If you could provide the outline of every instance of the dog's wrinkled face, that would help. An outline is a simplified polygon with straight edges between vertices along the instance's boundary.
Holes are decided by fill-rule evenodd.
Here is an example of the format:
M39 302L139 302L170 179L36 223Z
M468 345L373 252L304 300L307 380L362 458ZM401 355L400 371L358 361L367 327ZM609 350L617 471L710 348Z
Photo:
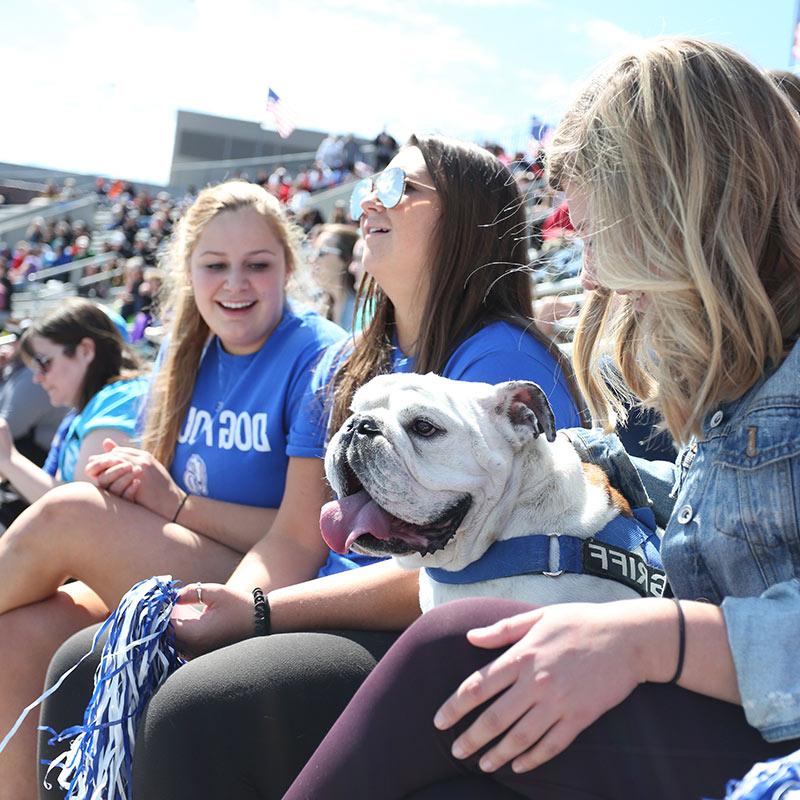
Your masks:
M555 434L552 413L540 389L534 383L514 382L497 386L448 380L434 375L399 374L376 377L357 392L352 403L352 415L330 441L325 459L326 475L339 499L324 506L320 525L327 544L338 553L352 549L369 555L397 555L405 566L464 566L479 557L490 544L506 505L514 500L504 496L513 474L516 455L533 438L543 431L551 441Z

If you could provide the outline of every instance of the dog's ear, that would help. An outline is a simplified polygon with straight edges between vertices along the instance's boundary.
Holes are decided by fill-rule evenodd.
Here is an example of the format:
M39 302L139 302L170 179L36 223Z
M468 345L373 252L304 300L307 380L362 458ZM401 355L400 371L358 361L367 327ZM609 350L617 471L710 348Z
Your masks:
M498 416L502 416L511 426L514 436L520 447L524 446L529 440L543 434L550 443L556 439L555 419L550 404L541 388L536 383L525 381L511 381L495 385L495 401L493 412Z

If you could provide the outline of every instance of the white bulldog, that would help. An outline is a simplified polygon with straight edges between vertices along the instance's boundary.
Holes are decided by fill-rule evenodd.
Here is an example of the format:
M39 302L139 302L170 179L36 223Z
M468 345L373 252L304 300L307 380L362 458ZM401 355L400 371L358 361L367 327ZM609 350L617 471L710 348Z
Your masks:
M371 555L392 555L405 568L420 568L420 601L422 610L461 597L482 595L520 599L537 605L569 601L607 601L651 594L660 595L664 578L643 565L641 548L626 555L593 543L591 537L620 515L632 516L629 504L610 485L602 469L582 463L568 438L556 435L553 413L541 388L532 382L515 381L495 385L454 381L434 375L396 374L376 377L354 394L352 414L330 442L325 459L326 475L339 499L325 505L321 515L321 531L331 550L342 553L352 550ZM493 566L475 582L450 582L485 559L494 543L534 535L546 549L549 568L542 573L505 576L509 565L501 566L502 577L494 577ZM590 546L577 556L594 574L560 574L559 555L571 536Z

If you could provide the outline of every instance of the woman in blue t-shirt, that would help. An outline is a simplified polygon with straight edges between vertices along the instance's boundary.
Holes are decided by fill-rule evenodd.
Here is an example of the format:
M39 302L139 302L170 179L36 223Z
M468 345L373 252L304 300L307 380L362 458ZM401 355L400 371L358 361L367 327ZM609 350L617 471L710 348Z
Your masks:
M529 274L512 266L526 260L525 211L512 176L498 160L481 148L437 137L412 138L382 175L355 186L353 211L364 233L364 266L369 279L363 290L375 313L360 335L329 350L319 364L309 391L309 407L327 402L328 412L308 414L298 432L297 447L314 447L347 417L354 391L375 375L391 371L436 372L455 379L495 383L512 379L536 380L549 395L559 426L578 426L580 418L568 367L555 347L538 334L531 322L532 291ZM135 791L138 795L166 797L212 796L229 792L231 775L247 775L259 796L279 797L322 734L395 634L363 632L354 636L327 636L267 637L221 649L192 661L171 677L153 699L137 749ZM204 652L253 635L253 587L269 592L275 630L311 630L322 628L357 628L396 632L419 615L416 573L402 571L390 561L352 569L308 583L279 589L269 569L252 561L246 574L240 566L225 586L202 584L202 599L207 608L201 617L176 619L177 638L188 652ZM217 717L219 724L199 738L194 734L197 712ZM183 595L188 604L198 601L197 588L188 586ZM331 561L326 565L331 573L354 565ZM57 724L46 709L45 721Z
M52 405L72 408L71 412L59 428L58 445L52 448L44 468L40 468L15 449L6 420L0 419L0 472L26 500L32 503L56 485L75 480L86 480L83 470L91 456L103 452L102 440L112 435L124 443L133 442L140 406L147 391L147 381L141 374L141 367L135 355L127 348L114 324L104 311L88 300L73 298L39 319L26 329L20 341L21 356L34 375L34 381L45 389Z
M268 571L277 586L313 578L328 554L318 530L319 507L326 499L320 446L294 458L292 448L305 390L320 351L345 335L336 325L287 302L288 286L299 267L297 230L286 221L278 201L261 187L243 182L232 182L203 190L181 220L168 257L172 290L163 315L171 319L170 336L153 383L141 450L112 432L106 432L103 451L86 464L86 473L95 483L59 487L46 495L0 539L0 714L0 728L8 727L18 711L39 693L50 654L70 633L104 618L134 581L155 574L173 574L176 578L225 581L250 549L268 533L269 547L255 551L239 568L246 572L252 563ZM19 735L0 760L0 781L14 797L32 794L34 735ZM36 350L43 368L54 353ZM62 587L65 576L79 579Z

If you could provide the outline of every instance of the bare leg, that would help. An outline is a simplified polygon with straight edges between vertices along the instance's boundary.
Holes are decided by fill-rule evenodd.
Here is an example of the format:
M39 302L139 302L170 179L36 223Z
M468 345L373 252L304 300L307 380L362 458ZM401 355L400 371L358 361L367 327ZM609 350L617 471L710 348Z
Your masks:
M49 661L60 644L73 633L106 617L109 611L103 602L82 584L73 583L57 592L47 600L0 615L0 739L6 734L24 708L41 694ZM37 795L37 778L36 755L38 712L34 710L0 756L0 800L33 800Z
M0 538L0 613L49 598L68 576L75 578L91 587L111 609L115 607L123 594L138 580L154 575L170 574L177 579L225 582L243 554L178 525L170 523L146 509L101 491L89 483L75 482L54 488L24 512ZM254 541L260 534L254 531Z

